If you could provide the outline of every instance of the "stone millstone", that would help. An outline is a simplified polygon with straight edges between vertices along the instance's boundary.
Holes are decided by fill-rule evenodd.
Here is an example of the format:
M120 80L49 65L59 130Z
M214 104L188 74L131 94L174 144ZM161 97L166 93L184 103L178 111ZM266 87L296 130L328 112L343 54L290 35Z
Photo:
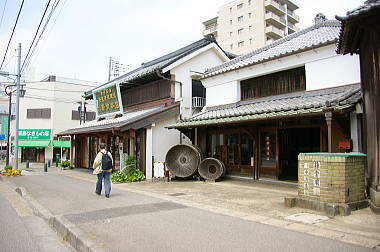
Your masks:
M174 176L184 178L192 176L197 170L201 160L201 153L196 147L188 145L176 145L169 150L166 155L166 165L168 169Z
M207 180L215 180L219 179L223 177L226 171L225 167L222 161L219 160L214 158L206 158L201 162L199 166L198 171L201 177Z

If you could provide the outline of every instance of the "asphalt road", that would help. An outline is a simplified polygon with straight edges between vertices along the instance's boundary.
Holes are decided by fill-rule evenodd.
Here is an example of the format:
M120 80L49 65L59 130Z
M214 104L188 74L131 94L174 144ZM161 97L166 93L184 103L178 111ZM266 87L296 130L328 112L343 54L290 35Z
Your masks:
M0 180L0 251L5 252L27 252L50 251L73 251L61 242L54 231L39 217L33 215L32 211L27 207L25 203L20 200L19 196L8 187Z
M48 173L48 175L26 176L12 178L13 182L26 188L37 200L54 214L64 216L84 231L89 237L105 247L110 251L372 251L369 249L319 237L240 219L186 206L152 197L113 188L109 199L95 194L95 178L93 183L57 174Z

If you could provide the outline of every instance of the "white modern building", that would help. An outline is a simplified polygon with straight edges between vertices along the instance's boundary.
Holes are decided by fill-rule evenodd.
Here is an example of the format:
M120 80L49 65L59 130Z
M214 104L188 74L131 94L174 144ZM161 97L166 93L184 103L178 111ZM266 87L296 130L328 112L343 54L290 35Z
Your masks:
M294 11L299 8L292 1L286 0L235 0L219 7L218 12L218 16L203 22L204 28L203 35L213 34L223 49L232 53L240 55L251 51L254 49L270 44L277 40L300 30L296 25L299 21L299 17Z
M41 81L20 83L25 91L25 96L20 98L19 123L19 160L22 162L36 162L40 163L62 159L65 160L70 160L70 139L57 137L57 133L80 124L80 119L78 108L83 100L83 92L99 84L98 83L60 77L54 76L50 76ZM94 104L90 101L86 105L86 121L95 120ZM12 146L14 146L15 124L15 120L12 120L11 127L11 132ZM13 96L14 101L16 96Z

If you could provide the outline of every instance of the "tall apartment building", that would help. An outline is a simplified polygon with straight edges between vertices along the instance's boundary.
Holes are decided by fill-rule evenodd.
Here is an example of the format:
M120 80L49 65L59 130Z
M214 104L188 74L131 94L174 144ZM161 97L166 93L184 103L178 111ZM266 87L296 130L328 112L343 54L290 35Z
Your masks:
M239 55L250 52L254 49L267 45L278 39L282 38L289 34L299 31L299 28L295 26L299 21L299 17L293 12L299 7L288 0L236 0L219 7L218 16L204 22L203 23L204 26L203 35L213 34L216 38L220 46L225 50Z

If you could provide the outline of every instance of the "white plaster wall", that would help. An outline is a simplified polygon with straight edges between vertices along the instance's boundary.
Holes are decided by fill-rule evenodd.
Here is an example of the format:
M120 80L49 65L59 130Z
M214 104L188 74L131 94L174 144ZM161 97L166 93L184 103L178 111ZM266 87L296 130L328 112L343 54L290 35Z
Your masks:
M333 87L343 85L356 83L360 83L360 64L358 55L335 55L334 57L318 60L305 64L306 76L306 90L313 90Z
M180 131L173 129L168 129L164 127L173 124L177 122L177 116L164 120L155 123L155 126L151 129L153 129L152 136L153 141L152 142L153 150L154 162L164 162L166 155L167 151L172 147L180 143Z
M170 70L170 73L175 75L175 80L182 82L182 93L183 99L181 103L181 113L184 118L191 117L192 95L192 80L191 76L195 73L190 71L203 72L208 68L222 63L227 60L219 55L221 54L213 48L209 48L209 49L205 51L183 63L177 66ZM175 92L175 96L178 101L180 94L179 86L177 83Z
M241 98L240 86L240 82L238 81L232 81L221 85L209 87L206 91L206 106L209 107L215 106L232 103L238 102Z
M277 59L251 66L231 71L201 80L206 89L206 102L207 106L213 106L225 104L241 100L240 91L236 86L240 81L290 69L298 67L305 66L306 76L306 86L307 90L338 86L347 84L358 83L360 79L360 70L357 56L347 56L337 55L335 44L330 45Z

